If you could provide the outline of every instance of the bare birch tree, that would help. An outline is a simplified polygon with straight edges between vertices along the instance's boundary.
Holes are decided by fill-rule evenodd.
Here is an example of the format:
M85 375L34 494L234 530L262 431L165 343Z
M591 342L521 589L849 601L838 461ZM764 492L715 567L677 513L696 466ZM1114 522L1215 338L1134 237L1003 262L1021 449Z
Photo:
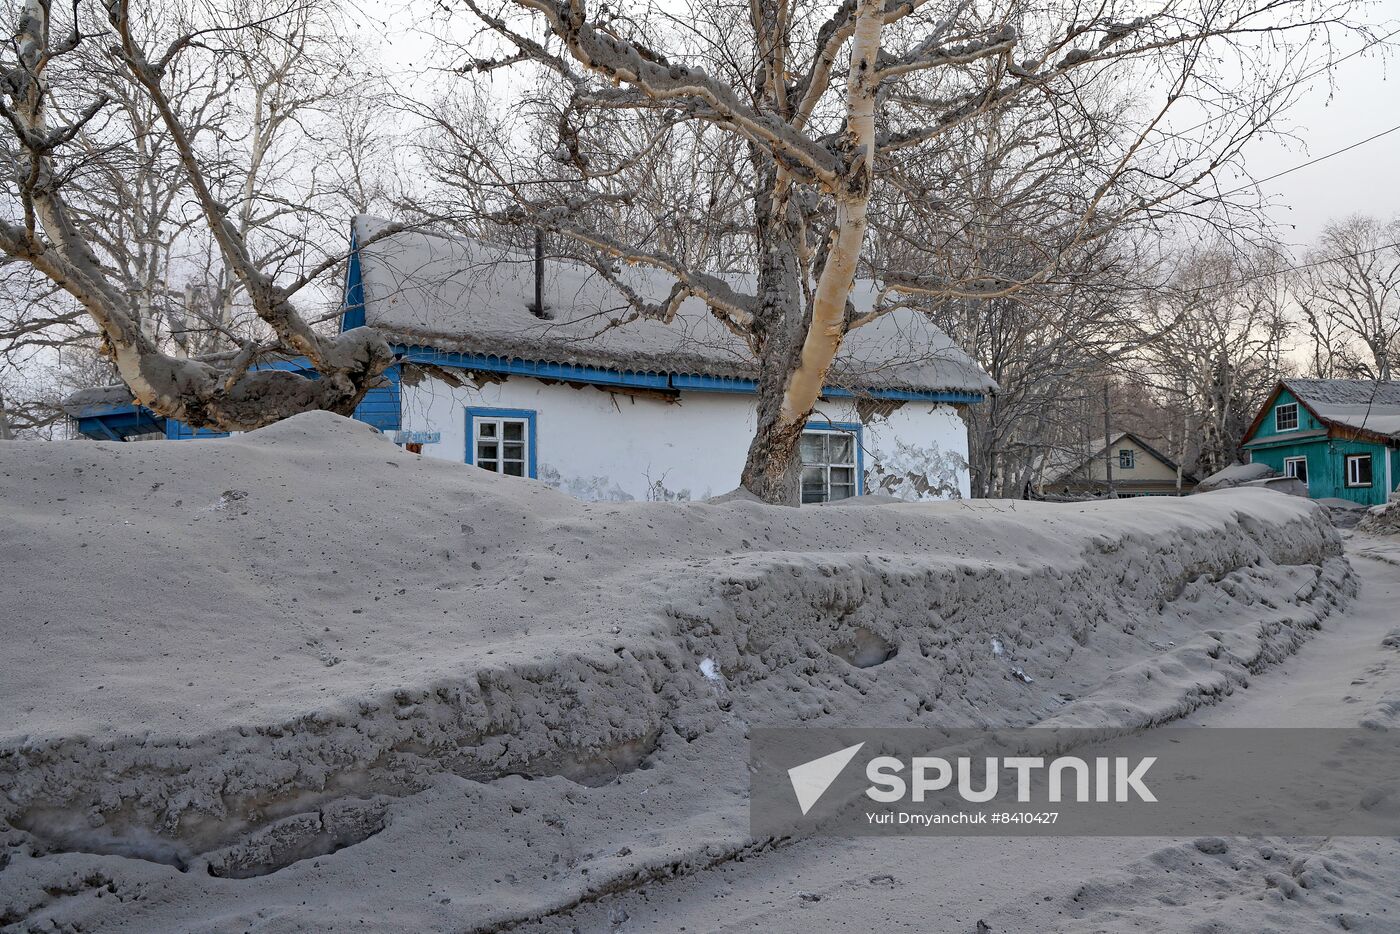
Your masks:
M1052 279L1075 253L1131 219L1208 200L1213 177L1288 102L1287 81L1301 63L1300 43L1321 43L1349 12L1348 4L1219 0L1132 10L1127 4L923 2L919 0L848 0L832 5L801 0L757 0L738 6L698 2L664 8L553 0L463 0L485 35L464 47L454 65L480 82L435 113L440 131L432 146L439 177L497 210L492 219L538 226L574 239L608 260L642 264L674 276L675 286L665 302L637 302L636 313L667 320L686 296L704 300L717 318L748 340L759 363L758 426L742 476L743 487L768 502L794 502L796 443L845 334L871 319L854 313L848 298L858 272L882 278L892 307L913 293L931 302L1004 297L1029 284ZM895 268L870 261L868 232L893 217L881 207L898 201L937 204L958 179L908 169L940 164L961 127L982 115L1017 105L1064 117L1058 144L1069 147L1108 87L1127 82L1142 89L1131 105L1107 115L1093 160L1084 160L1077 216L1034 267L1008 271L941 259L934 241L913 267ZM700 256L677 255L638 235L707 204L690 190L672 192L666 206L648 205L656 220L621 228L600 221L606 205L636 206L627 178L657 150L679 148L721 187L717 201L743 220L733 234L755 286L740 292ZM498 69L535 67L528 92L510 100L494 134L473 133ZM1172 131L1168 117L1184 101L1207 128L1190 136ZM738 152L726 175L711 156Z
M939 272L945 282L978 275L1024 285L995 296L942 299L908 291L899 300L922 308L996 379L1001 391L967 411L972 490L975 496L1021 496L1048 455L1084 450L1082 406L1100 399L1099 374L1130 351L1145 337L1133 309L1140 282L1152 273L1129 224L1071 249L1095 187L1086 179L1113 153L1112 113L1126 102L1109 88L1095 101L1083 96L1077 111L1050 110L1021 101L969 120L948 135L947 144L935 157L891 167L887 185L877 192L870 264L876 270L922 269ZM1036 277L1048 264L1056 266L1054 276ZM942 194L934 200L916 196L932 189Z
M1314 349L1314 368L1322 375L1344 375L1383 380L1391 380L1400 351L1400 220L1384 222L1360 214L1328 225L1295 282L1294 297L1308 326ZM1354 352L1354 344L1364 349L1364 355Z
M301 411L325 409L348 415L393 357L383 339L366 328L332 336L319 332L294 306L294 297L339 262L336 256L308 257L297 204L269 199L259 184L274 172L286 172L296 153L275 153L273 143L288 122L298 120L325 85L307 81L305 50L310 28L305 5L245 6L222 12L203 7L145 7L115 0L95 0L57 9L47 0L27 0L18 8L14 37L0 63L7 207L0 215L0 251L14 263L24 263L65 295L90 319L117 373L143 405L189 424L233 430L254 428ZM228 348L196 359L180 348L166 348L154 325L161 315L179 320L201 302L222 310L210 316ZM171 289L172 252L184 231L202 231L209 257L188 257L192 268L215 270L212 300L193 289ZM305 357L318 379L287 371L252 369L255 359L268 352ZM233 301L245 302L260 327L234 334L225 314ZM248 99L247 135L231 147L224 118Z

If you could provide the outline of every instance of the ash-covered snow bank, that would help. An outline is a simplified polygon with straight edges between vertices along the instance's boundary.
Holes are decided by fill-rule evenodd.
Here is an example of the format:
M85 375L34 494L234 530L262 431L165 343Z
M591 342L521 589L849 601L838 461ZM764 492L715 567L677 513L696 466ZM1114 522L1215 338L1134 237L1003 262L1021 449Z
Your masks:
M1400 499L1392 499L1386 503L1369 508L1356 526L1357 531L1365 534L1389 536L1400 535Z
M1326 514L1306 501L1262 491L1072 505L994 502L777 508L752 503L584 504L540 485L402 452L364 425L327 415L306 415L239 438L171 444L0 444L0 564L7 576L0 635L7 649L0 689L0 925L97 924L141 930L190 929L193 904L209 929L347 926L366 917L409 930L485 929L770 846L747 838L745 740L748 725L1029 725L1046 722L1144 728L1211 701L1294 649L1350 592L1350 573Z

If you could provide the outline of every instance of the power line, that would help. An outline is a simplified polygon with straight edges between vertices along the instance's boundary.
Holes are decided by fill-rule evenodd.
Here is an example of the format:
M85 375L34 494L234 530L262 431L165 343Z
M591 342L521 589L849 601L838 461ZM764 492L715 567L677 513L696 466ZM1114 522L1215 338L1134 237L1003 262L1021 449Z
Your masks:
M1221 118L1273 98L1279 93L1290 89L1338 66L1344 62L1395 36L1400 34L1400 29L1396 29L1384 36L1374 39L1350 53L1298 78L1266 95L1245 102L1207 118L1199 123L1185 129L1171 131L1171 135L1183 135L1205 126Z
M1242 186L1198 200L1192 206L1204 204L1210 201L1263 185L1263 184L1345 153L1395 132L1400 129L1399 124L1367 138L1330 153L1318 157Z
M1358 258L1391 249L1400 248L1400 241L1369 249L1327 257L1305 263L1282 267L1240 278L1224 280L1206 285L1192 287L1191 291L1205 291L1232 285L1236 285L1288 272L1298 271L1345 259Z

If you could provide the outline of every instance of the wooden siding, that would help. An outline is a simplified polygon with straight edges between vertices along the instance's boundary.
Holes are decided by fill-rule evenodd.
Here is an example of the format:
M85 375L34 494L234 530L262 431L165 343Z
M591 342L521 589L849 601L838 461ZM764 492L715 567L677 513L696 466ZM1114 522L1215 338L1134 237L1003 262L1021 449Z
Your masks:
M1251 461L1265 464L1283 474L1285 458L1306 457L1309 495L1313 499L1340 498L1366 505L1376 505L1386 501L1386 459L1390 458L1392 483L1400 476L1400 463L1396 459L1397 451L1375 442L1322 438L1302 439L1297 444L1280 444L1252 450ZM1345 458L1348 454L1372 454L1373 480L1371 487L1346 487Z
M1256 431L1247 441L1264 441L1281 440L1304 432L1322 430L1327 428L1287 388L1282 388L1273 402L1267 414L1262 420ZM1279 405L1297 404L1298 410L1298 427L1294 430L1280 432L1275 429L1275 412Z
M1308 495L1315 499L1338 498L1366 505L1382 504L1400 479L1400 449L1375 438L1356 436L1356 432L1343 426L1330 426L1320 421L1285 387L1280 389L1257 421L1254 432L1245 439L1251 462L1264 464L1283 474L1285 459L1299 457L1306 458ZM1345 457L1351 454L1370 454L1372 458L1372 484L1368 487L1347 487ZM1299 422L1296 431L1276 431L1275 410L1279 406L1298 402Z

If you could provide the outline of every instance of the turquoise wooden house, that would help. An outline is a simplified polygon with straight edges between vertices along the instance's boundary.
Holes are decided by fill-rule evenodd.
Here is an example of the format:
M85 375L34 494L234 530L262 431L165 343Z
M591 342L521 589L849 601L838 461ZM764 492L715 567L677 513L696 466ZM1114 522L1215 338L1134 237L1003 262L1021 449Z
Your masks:
M1296 477L1305 483L1310 497L1316 499L1339 498L1367 505L1383 504L1400 479L1400 383L1359 380L1300 379L1281 380L1247 430L1243 445L1251 463L1263 463L1285 476Z

